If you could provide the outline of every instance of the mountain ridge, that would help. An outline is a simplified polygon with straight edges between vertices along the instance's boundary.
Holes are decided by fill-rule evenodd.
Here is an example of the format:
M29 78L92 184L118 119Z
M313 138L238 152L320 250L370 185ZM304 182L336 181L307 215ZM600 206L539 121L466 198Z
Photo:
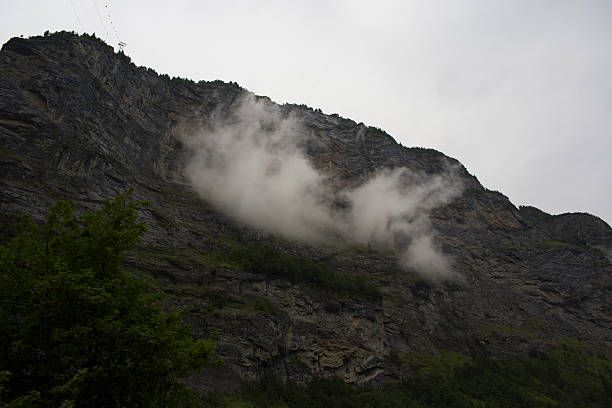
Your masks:
M195 376L189 381L198 389L229 388L270 371L286 379L305 381L315 375L337 375L350 382L366 383L406 377L409 367L394 367L386 358L393 352L440 352L447 349L468 354L481 353L498 358L526 354L531 350L545 350L567 337L578 339L593 347L612 347L612 320L609 301L612 273L608 252L612 249L612 230L603 220L587 214L571 213L553 216L531 207L515 207L503 194L486 190L459 162L432 149L404 148L381 130L299 105L275 105L267 97L255 97L278 108L282 115L298 115L310 137L303 147L314 167L330 177L335 189L358 184L381 168L405 167L420 174L439 174L448 163L457 166L464 191L447 204L433 208L428 215L439 247L450 257L464 280L433 284L398 266L396 256L374 248L349 247L341 249L293 242L237 222L197 196L184 177L184 164L192 155L181 139L186 130L197 128L208 115L219 112L230 115L247 92L235 84L218 81L196 83L157 75L153 70L133 66L128 57L92 37L62 33L28 39L13 38L0 50L0 121L2 184L0 203L3 225L10 224L14 214L23 210L40 216L55 198L73 198L79 208L87 208L136 184L136 198L153 202L151 210L142 214L149 228L142 246L129 257L126 267L140 278L154 280L179 303L193 309L190 318L198 335L203 337L214 328L221 328L218 351L227 365ZM298 259L310 259L341 275L365 274L381 291L380 301L334 292L312 283L250 270L231 258L232 250L257 243ZM215 254L231 254L221 259Z

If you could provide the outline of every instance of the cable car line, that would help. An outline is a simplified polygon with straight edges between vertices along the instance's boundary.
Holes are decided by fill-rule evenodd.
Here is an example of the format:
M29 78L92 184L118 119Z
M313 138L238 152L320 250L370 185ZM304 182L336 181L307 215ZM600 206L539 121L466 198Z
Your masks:
M75 7L73 0L70 0L71 5L78 23L79 27L80 25L81 30L83 30L83 24L82 24Z
M110 37L109 34L108 30L101 16L96 0L91 0L93 3L99 20L102 26L107 38Z

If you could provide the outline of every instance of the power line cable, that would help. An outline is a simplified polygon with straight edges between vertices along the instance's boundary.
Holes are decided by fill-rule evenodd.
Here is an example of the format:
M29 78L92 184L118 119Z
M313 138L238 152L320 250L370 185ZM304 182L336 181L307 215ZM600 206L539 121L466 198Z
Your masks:
M78 24L83 32L83 24L82 24L80 19L76 10L76 8L73 2L73 0L70 0L71 5L78 23Z
M87 22L93 30L94 28L95 30L95 25L93 22L93 21L89 15L89 13L87 10L87 9L81 0L78 0L79 5L80 5L84 12ZM85 31L87 31L86 29Z
M99 20L102 26L107 38L110 37L109 34L108 30L101 16L96 0L91 0L93 3Z

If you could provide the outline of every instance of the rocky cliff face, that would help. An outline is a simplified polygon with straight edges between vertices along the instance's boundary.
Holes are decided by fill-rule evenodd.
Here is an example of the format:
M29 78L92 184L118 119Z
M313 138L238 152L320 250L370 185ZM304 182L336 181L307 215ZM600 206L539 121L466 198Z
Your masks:
M311 137L304 148L314 166L332 177L336 187L354 184L381 168L405 167L422 174L437 174L454 165L465 190L449 203L433 210L430 217L437 241L463 279L433 283L399 267L395 255L383 249L320 246L288 241L238 223L198 197L185 180L183 170L190 153L180 138L186 127L202 123L212 112L231 112L240 97L248 92L238 86L217 81L196 83L157 75L153 70L135 66L98 39L65 33L42 37L9 40L0 51L0 208L3 227L11 223L20 211L40 216L59 197L74 200L80 209L98 205L104 199L136 186L136 198L150 201L152 206L141 214L149 229L141 246L129 256L125 267L138 278L151 280L157 289L166 291L175 303L189 308L196 335L204 336L220 327L218 351L227 365L195 375L190 381L197 389L229 388L270 371L284 378L306 381L314 375L337 375L351 382L373 382L403 377L408 369L389 356L414 352L436 353L448 349L464 353L483 353L499 358L525 354L534 349L546 349L569 337L606 350L612 347L611 291L612 287L612 229L598 218L587 214L550 215L531 207L516 208L503 194L487 190L456 161L430 149L404 148L382 131L334 115L328 116L304 106L284 105L279 110L298 117ZM314 260L340 275L365 274L380 290L381 298L362 297L319 286L315 283L256 273L225 256L236 246L256 242L297 259Z

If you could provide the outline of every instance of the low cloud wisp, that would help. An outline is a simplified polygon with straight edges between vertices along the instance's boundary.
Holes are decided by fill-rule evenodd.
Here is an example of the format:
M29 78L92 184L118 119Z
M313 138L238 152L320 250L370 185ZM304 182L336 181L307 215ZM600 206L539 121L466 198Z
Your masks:
M400 266L410 269L431 280L439 281L456 277L449 259L436 244L429 218L430 210L451 201L461 190L461 184L451 169L437 176L424 176L403 168L377 171L358 187L334 192L329 186L329 176L316 169L301 148L307 140L307 134L296 117L282 113L278 106L248 95L227 115L216 112L209 116L197 130L180 136L192 153L184 174L200 196L222 211L249 225L293 240L336 245L365 245L377 248L392 248L398 255Z

